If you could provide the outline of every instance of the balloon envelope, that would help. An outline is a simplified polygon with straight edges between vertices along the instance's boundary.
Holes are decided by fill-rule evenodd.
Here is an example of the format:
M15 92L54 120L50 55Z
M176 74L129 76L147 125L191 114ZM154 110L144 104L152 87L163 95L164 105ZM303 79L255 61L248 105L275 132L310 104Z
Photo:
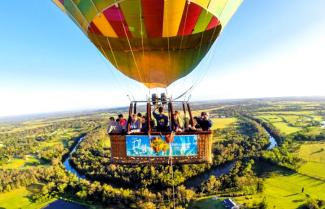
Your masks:
M125 75L144 84L149 88L162 87L166 87L178 79L183 77L190 73L200 62L208 51L218 36L221 31L241 4L242 0L126 0L118 1L112 0L53 0L83 31L109 61L121 72Z

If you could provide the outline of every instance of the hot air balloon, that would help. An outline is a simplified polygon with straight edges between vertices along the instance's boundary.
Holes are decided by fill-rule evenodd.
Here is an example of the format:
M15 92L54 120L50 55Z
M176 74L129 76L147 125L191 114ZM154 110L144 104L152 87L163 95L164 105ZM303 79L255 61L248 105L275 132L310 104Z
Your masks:
M69 16L114 67L126 76L143 84L148 88L165 88L177 80L184 77L194 70L207 53L225 26L241 4L242 0L53 0L56 5ZM174 156L177 162L211 162L211 132L197 134L189 133L173 136L173 143L178 143L182 148L182 143L193 144L187 154L184 150L178 150L173 146L161 156L145 153L141 149L150 149L150 129L149 134L128 136L123 135L111 136L112 145L112 161L122 163L133 163L136 158L141 159L137 162L151 162L154 155L154 162L168 162L166 156ZM151 106L167 105L169 110L169 119L173 120L172 114L173 110L172 101L166 102L165 96L159 98L153 97L147 104L148 121L151 121ZM190 117L190 122L193 123L190 107L188 103L182 103L184 114L188 113ZM130 107L129 114L136 113L136 102L132 101ZM160 136L161 139L169 138L170 134ZM140 143L146 141L148 146ZM128 149L130 144L134 144L132 148ZM170 149L174 149L173 154Z

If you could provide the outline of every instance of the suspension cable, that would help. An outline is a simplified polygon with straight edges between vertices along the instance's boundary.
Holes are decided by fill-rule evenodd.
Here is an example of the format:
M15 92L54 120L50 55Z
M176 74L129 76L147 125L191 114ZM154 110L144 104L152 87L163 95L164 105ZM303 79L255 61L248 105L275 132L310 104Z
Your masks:
M127 39L128 44L133 58L136 69L139 77L142 83L144 81L140 72L137 61L136 60L132 47L130 40L125 27L124 23L122 23L123 30ZM119 16L120 19L122 20L121 12L118 12Z
M86 22L89 27L90 22L89 24L89 21L87 19L76 4L75 3L74 1L70 0L70 1L76 10L79 11L80 14L84 21L85 22ZM69 11L67 9L68 14L71 14L69 15L74 21L75 22L76 22L82 30L84 34L88 37L88 34L84 31L84 27L82 27L79 23ZM103 52L104 58L105 56L108 60L108 57L105 52L105 51L102 47L96 36L93 36L98 40L96 40L99 45L101 49L98 49ZM113 73L112 69L107 66L111 72L112 74L115 78L116 79L114 72ZM127 90L126 92L125 87L123 87L124 92L127 94ZM97 11L98 11L97 7L94 5ZM112 53L115 58L113 51L111 50ZM116 85L117 86L115 82L114 85ZM105 63L107 63L106 61Z
M100 40L99 39L95 33L93 36L95 38L98 45L99 49L107 60L110 60L107 53L106 52L102 45ZM109 37L103 36L104 37L105 37L109 47L109 49L113 57L114 62L117 69L119 68L119 66L113 49L110 42ZM109 70L113 76L115 81L116 80L122 81L122 79L118 76L117 76L115 71L110 67L106 64L108 64L106 60L105 65ZM129 85L131 85L127 82L123 82L126 83L128 86L129 87L125 87L123 84L122 90L123 89L126 95L133 95L133 94ZM79 10L80 13L85 21L87 22L89 28L90 23L89 22L84 15L73 1L70 0L76 9ZM94 0L90 0L90 1L92 5L95 9L98 15L100 13L99 9L97 7L93 1ZM117 89L121 89L120 86L122 85L118 85L114 82L115 86L116 84ZM87 36L88 38L88 34L86 34ZM118 82L121 83L123 83L122 82Z
M208 66L204 72L202 73L200 78L194 83L194 87L191 89L189 93L191 94L193 91L202 80L206 77L208 73L211 69L210 68L212 60L212 56L216 50L216 47L215 47L211 50L213 51L208 52L207 64ZM207 48L211 48L213 44L213 38L215 34L217 27L214 27L213 31L214 30L209 42L209 47ZM221 17L223 13L229 0L227 0L227 1L224 5L220 14Z
M175 209L176 205L175 200L175 182L174 178L173 163L173 153L172 155L173 149L172 151L172 146L171 146L173 142L171 142L170 145L170 151L169 155L170 159L170 167L172 182L172 188L173 204L173 208ZM173 131L171 134L171 137L173 137L174 133Z

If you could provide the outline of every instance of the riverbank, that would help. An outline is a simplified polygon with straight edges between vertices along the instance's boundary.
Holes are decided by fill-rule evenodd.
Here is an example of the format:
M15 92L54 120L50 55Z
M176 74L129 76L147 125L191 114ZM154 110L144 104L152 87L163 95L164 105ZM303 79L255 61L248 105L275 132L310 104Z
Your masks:
M72 173L77 176L77 177L82 179L86 179L85 175L80 174L72 165L70 161L71 157L76 151L82 141L85 139L86 135L87 134L84 134L77 140L76 141L75 145L74 145L69 153L63 162L63 165L67 171Z

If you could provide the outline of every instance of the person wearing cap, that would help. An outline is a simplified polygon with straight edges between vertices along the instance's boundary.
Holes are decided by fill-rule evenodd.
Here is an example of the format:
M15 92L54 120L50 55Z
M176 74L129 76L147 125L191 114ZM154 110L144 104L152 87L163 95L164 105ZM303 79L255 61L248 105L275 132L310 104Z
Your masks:
M202 111L201 116L200 118L196 118L197 120L197 122L202 130L202 131L206 131L210 130L212 126L212 122L209 118L209 114L207 112L203 112Z

